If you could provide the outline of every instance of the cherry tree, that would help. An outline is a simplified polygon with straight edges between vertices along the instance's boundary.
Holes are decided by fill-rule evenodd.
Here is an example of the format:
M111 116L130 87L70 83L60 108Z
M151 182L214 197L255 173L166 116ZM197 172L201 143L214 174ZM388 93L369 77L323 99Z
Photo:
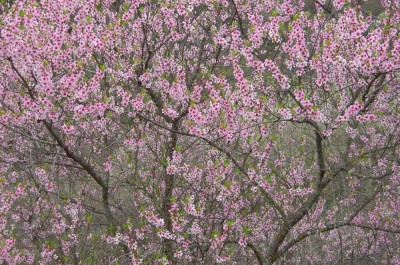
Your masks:
M0 208L0 261L4 264L320 264L368 263L400 264L400 109L400 33L400 1L384 0L376 4L383 11L374 15L364 8L363 2L337 0L321 2L258 0L167 0L163 1L125 0L21 0L17 1L0 1Z

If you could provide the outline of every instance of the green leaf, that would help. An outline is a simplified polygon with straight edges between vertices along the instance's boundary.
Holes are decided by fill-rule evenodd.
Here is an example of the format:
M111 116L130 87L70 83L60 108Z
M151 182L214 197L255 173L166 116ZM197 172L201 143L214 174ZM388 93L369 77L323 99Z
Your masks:
M251 47L251 42L249 40L245 39L244 41L243 39L243 44L246 46Z
M225 181L224 183L225 184L223 185L229 189L231 186L232 185L229 181Z
M283 22L279 22L279 27L281 31L285 31L285 26Z
M219 236L221 234L217 231L213 231L211 235L212 238L215 238Z
M117 228L112 224L110 224L109 227L109 231L113 231Z
M249 226L244 226L243 228L243 232L246 234L250 234L252 230Z
M236 221L235 219L231 219L227 221L228 228L229 227L230 227L234 225Z
M190 197L186 196L183 200L185 204L188 204L190 200Z
M261 101L264 102L267 100L267 96L265 95L261 95Z
M19 12L19 16L22 17L24 17L26 13L24 10L20 10Z
M269 183L272 183L272 177L271 176L267 176L266 178L265 176L265 180Z

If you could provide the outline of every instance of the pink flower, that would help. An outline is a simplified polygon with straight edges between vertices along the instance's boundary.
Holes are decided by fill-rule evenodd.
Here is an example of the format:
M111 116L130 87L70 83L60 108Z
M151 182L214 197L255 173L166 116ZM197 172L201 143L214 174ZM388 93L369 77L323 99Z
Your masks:
M106 171L110 171L112 167L112 164L109 158L103 165L104 165L104 170Z

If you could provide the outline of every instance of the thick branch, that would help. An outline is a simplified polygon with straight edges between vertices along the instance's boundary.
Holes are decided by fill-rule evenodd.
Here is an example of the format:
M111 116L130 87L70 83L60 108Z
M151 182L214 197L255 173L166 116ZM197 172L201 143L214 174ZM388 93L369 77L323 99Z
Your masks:
M283 255L292 247L302 241L306 238L312 235L319 233L327 232L344 226L354 226L373 229L373 227L354 224L351 223L354 218L372 201L381 190L381 185L369 197L365 199L349 217L344 221L338 222L333 224L329 224L322 228L317 228L309 229L301 233L295 238L291 240L282 248L278 252L275 257L275 260L279 259ZM375 230L383 231L388 232L400 233L400 230L394 230L382 228L375 228Z
M107 187L103 180L102 180L100 176L98 176L93 167L87 163L84 159L80 157L70 150L69 148L64 142L48 121L44 120L43 123L46 127L49 132L60 147L63 149L67 156L77 163L95 180L102 188L106 188Z

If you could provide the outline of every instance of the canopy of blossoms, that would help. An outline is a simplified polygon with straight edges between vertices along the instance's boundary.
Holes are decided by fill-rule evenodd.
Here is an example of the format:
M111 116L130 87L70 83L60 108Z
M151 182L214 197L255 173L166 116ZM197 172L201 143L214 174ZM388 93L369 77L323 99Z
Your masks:
M400 78L400 0L375 1L371 12L363 1L335 0L325 2L293 0L59 0L2 0L0 6L0 264L342 264L349 262L356 264L400 264Z

